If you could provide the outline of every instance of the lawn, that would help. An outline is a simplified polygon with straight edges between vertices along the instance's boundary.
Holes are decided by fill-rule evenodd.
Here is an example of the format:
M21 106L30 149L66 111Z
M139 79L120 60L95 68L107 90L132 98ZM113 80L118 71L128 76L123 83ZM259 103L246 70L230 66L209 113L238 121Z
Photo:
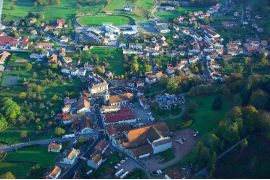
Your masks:
M124 74L123 61L123 53L121 49L115 48L100 47L96 47L90 50L90 52L92 57L97 56L101 61L109 63L110 65L109 70L118 75L120 75Z
M46 171L46 169L53 167L56 159L57 153L49 153L46 146L35 146L27 148L14 152L8 153L4 160L0 162L0 174L7 172L5 171L10 171L14 174L16 178L37 178L41 178L44 172L42 170L40 173L36 173L33 177L30 174L30 177L27 174L32 166L37 165L35 164L40 164L41 168Z
M127 4L127 0L110 0L110 3L108 5L107 4L103 10L106 11L118 11L122 10L123 7Z
M35 7L32 2L32 0L16 0L18 1L14 4L9 0L4 0L4 4L3 13L6 17L2 20L7 21L14 20L25 17L29 12L34 12L32 13L40 12L44 14L47 21L53 21L59 18L63 18L67 19L73 16L77 13L90 13L95 14L101 10L105 2L105 0L99 0L97 4L89 6L85 5L79 8L78 9L76 5L77 1L75 0L61 0L61 4L54 4L45 6L39 6ZM91 0L92 3L95 0Z
M204 8L190 7L180 7L175 11L157 11L156 14L158 16L162 19L166 20L173 19L183 14L183 13L190 12L188 11L192 12L204 10Z
M216 172L213 178L224 179L236 178L239 179L262 179L262 178L266 179L270 179L270 157L269 155L270 147L269 145L270 141L263 137L252 135L248 140L248 146L244 148L240 146L224 157L217 162L216 168Z
M114 25L120 25L133 24L133 20L131 18L123 16L86 16L78 18L78 22L82 25L93 26L98 26L103 24L104 23L112 23Z
M200 96L192 97L189 99L189 103L193 102L197 104L197 106L195 110L191 114L194 119L195 120L191 126L191 128L195 130L196 132L197 130L202 134L207 133L213 130L218 124L218 123L232 107L233 106L233 102L228 100L223 99L223 105L222 109L218 111L214 111L212 108L212 104L214 100L215 96L215 95L211 96Z
M174 159L175 156L173 150L172 149L168 149L168 150L162 152L158 154L157 155L160 160L161 163L163 163L171 160Z
M139 6L144 9L149 11L153 8L155 4L155 0L140 0L136 2L136 5Z

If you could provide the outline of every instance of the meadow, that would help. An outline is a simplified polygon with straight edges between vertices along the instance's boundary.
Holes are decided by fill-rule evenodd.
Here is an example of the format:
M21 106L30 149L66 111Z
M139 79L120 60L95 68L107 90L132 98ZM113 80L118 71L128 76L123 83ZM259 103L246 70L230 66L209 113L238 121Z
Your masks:
M15 152L12 152L8 153L2 161L0 161L0 174L4 173L8 171L12 172L15 176L17 178L41 178L41 177L45 171L49 168L53 168L57 153L49 153L46 146L34 146L28 148L22 149ZM33 173L29 174L29 171L30 173L32 167L36 165L37 164L41 165L40 166L40 171Z

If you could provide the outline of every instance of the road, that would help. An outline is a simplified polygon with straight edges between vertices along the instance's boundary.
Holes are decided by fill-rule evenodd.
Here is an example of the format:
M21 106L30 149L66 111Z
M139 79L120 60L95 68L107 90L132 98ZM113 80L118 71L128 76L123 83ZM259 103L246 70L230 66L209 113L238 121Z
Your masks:
M8 152L20 149L24 147L35 145L45 145L50 143L54 141L62 143L65 142L70 141L76 138L74 137L72 138L55 138L39 140L33 141L22 143L20 143L8 146L2 146L0 147L0 151L4 152Z
M155 4L152 10L151 9L151 14L153 18L153 20L159 20L160 18L159 17L155 15L155 13L160 4L160 0L156 0Z
M59 179L68 179L72 178L77 171L84 162L85 161L80 158L79 158L70 168L60 175ZM82 157L88 159L88 158L93 151L94 151L94 147L98 144L99 141L105 138L104 132L100 131L99 130L97 137L90 147L88 147L85 151L80 154L80 157ZM104 129L104 128L101 117L99 111L99 107L97 106L95 106L94 109L96 112L94 113L98 115L94 118L97 120L97 124L99 128L100 129Z

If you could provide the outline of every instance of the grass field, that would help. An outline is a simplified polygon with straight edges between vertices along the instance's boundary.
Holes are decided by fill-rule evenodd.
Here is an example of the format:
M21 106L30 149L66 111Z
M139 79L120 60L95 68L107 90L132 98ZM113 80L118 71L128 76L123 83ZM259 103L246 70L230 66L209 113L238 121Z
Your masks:
M263 178L267 179L270 178L270 158L269 154L270 148L270 141L261 136L257 136L253 135L248 140L248 146L243 149L240 146L224 157L217 162L216 171L214 178L223 179L237 178L238 179L248 179L250 178L255 179L259 179Z
M78 22L82 25L86 25L91 26L89 25L95 26L102 25L104 23L112 23L114 25L119 25L132 24L134 23L132 19L124 16L86 16L78 18Z
M189 7L180 7L175 11L170 12L168 11L157 11L156 14L158 16L162 19L167 20L175 18L189 11L191 12L203 10L203 8Z
M106 11L115 11L113 12L117 11L122 10L123 7L127 4L127 0L111 0L109 4L106 6L105 7L103 10Z
M109 69L114 73L118 75L120 75L124 74L123 61L123 53L121 49L113 48L106 48L100 47L96 47L90 50L92 58L94 56L98 56L102 62L103 61L108 62L110 65Z
M61 4L56 4L45 6L36 6L38 7L33 6L32 0L19 0L14 4L9 0L4 0L4 3L3 14L5 14L5 19L4 17L3 21L7 21L14 20L24 17L30 12L37 13L35 12L40 12L44 14L46 20L49 21L55 20L59 18L63 18L67 19L77 13L91 13L95 14L100 11L105 2L105 0L100 0L97 4L89 6L86 5L79 8L77 8L76 4L77 0L61 0ZM90 1L94 2L94 0Z
M189 102L195 102L198 106L195 110L195 111L191 113L195 121L194 122L190 127L196 131L198 130L201 134L207 133L213 130L218 124L218 123L232 107L233 103L230 101L224 99L223 102L223 106L221 110L219 111L214 111L212 108L212 104L214 100L215 96L201 96L197 97L193 97L189 99Z
M0 174L10 171L14 174L16 178L39 178L43 175L44 171L45 170L54 166L54 162L57 155L57 153L48 153L47 148L45 145L44 147L38 146L33 146L35 147L31 147L20 150L16 152L14 152L8 153L4 160L0 162ZM30 177L27 175L32 166L37 165L35 164L40 164L41 167L43 171L34 175L33 177L31 175Z

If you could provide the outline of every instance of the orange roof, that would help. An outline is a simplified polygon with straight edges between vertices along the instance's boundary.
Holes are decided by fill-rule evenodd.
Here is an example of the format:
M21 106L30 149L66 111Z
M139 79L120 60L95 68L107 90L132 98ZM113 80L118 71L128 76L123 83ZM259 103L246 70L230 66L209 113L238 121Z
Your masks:
M58 166L55 166L51 173L50 172L50 176L54 177L58 176L57 175L61 170L62 169Z
M133 98L133 94L131 93L125 93L123 94L112 96L109 98L109 103L116 103L125 101L129 101Z

